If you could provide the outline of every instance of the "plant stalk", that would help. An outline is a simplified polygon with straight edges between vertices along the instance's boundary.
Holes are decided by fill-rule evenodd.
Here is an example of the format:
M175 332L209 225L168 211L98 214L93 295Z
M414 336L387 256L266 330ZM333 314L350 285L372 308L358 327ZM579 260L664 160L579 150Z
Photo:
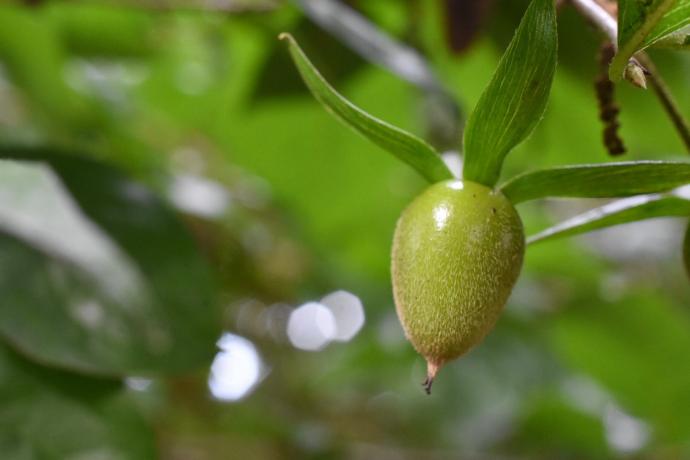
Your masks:
M639 61L649 73L649 78L652 88L666 111L669 115L684 144L690 154L690 125L680 110L677 103L673 97L666 83L661 76L653 62L646 53L642 52L639 56Z
M587 18L604 33L617 50L617 22L611 15L594 0L570 0L573 5L581 14Z

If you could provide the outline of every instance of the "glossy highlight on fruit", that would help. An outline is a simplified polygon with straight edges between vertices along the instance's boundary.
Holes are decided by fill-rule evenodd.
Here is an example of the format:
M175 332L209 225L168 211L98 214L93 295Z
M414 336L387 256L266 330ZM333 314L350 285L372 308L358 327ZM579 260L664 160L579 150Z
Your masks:
M482 340L495 324L508 298L521 270L525 245L522 222L512 204L499 192L469 181L452 180L434 184L417 197L404 211L398 221L393 241L392 260L393 291L398 315L407 336L417 351L427 359L428 374L425 386L428 393L437 371L447 362L460 356Z

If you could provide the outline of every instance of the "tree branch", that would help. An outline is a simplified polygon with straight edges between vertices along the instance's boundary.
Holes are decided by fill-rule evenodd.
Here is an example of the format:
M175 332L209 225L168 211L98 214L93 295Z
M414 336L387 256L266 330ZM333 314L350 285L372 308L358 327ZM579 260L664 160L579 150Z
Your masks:
M644 53L640 53L639 60L649 73L649 78L652 88L671 119L683 142L689 153L690 151L690 125L681 112L667 85L656 68L654 64L647 54L643 52Z

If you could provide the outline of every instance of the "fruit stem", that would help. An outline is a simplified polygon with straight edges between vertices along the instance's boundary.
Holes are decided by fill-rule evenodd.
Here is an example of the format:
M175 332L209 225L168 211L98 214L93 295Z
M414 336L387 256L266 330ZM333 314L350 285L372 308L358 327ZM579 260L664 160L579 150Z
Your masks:
M426 392L429 396L431 393L431 389L435 378L441 366L431 362L427 360L427 376L425 380L422 384Z

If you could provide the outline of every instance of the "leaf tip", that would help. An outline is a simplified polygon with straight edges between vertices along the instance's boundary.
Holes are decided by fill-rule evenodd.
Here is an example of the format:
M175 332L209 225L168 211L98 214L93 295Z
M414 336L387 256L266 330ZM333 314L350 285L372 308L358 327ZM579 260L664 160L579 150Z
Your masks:
M295 39L294 38L291 34L286 32L283 32L278 35L278 39L282 41L287 41L289 45L290 44L294 44L295 43Z

